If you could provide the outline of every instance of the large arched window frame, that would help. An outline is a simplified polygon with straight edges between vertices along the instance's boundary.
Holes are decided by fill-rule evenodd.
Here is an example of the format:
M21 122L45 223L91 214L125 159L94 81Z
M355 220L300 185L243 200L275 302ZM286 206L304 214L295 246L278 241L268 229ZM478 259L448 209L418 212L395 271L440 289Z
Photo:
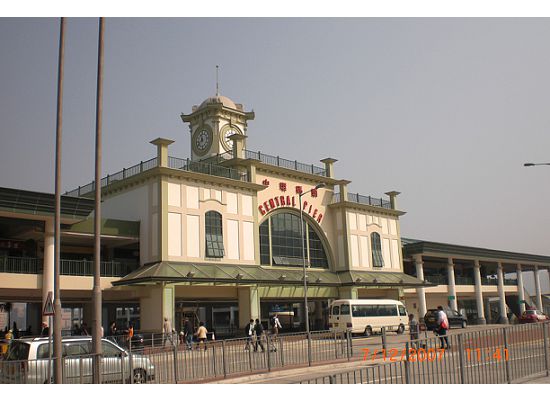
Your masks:
M205 255L209 258L223 258L224 256L223 234L222 215L215 211L208 211L205 215Z
M303 266L300 224L300 217L298 213L287 210L270 213L260 226L260 260L262 265L273 266ZM304 237L306 264L314 268L322 268L327 269L330 267L329 260L329 254L327 250L326 240L320 230L304 216Z
M380 268L384 266L384 262L382 253L381 238L379 233L378 232L374 232L369 236L371 236L371 240L372 256L373 267L377 267Z

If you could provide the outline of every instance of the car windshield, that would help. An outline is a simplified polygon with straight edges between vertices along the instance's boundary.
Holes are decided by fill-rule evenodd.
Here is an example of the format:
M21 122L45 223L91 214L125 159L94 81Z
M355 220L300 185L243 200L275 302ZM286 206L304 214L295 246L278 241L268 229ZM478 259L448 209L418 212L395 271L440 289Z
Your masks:
M7 358L8 361L27 360L28 358L30 346L28 343L16 341L12 341L10 345Z

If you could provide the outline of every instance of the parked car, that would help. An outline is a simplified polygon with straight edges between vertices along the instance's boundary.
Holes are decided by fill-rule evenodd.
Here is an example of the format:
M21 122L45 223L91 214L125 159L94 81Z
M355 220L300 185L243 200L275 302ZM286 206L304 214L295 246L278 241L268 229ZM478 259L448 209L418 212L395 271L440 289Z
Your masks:
M537 310L525 310L519 319L519 323L533 323L545 321L549 319L550 319L548 316L541 312Z
M447 310L442 310L446 313L449 324L449 328L455 327L466 328L467 324L467 318L459 312L455 310L445 309ZM437 321L437 317L438 309L429 309L424 317L424 321L427 330L435 330L438 326Z
M5 361L0 362L0 383L47 383L49 376L53 375L53 363L49 367L49 345L48 338L25 338L12 340L9 347L7 356ZM102 357L101 378L102 382L116 383L123 381L130 382L132 375L135 383L144 383L155 379L155 367L147 356L132 353L132 370L130 370L130 358L127 352L118 345L107 339L102 339ZM63 370L63 383L92 383L92 338L88 336L71 336L62 339Z

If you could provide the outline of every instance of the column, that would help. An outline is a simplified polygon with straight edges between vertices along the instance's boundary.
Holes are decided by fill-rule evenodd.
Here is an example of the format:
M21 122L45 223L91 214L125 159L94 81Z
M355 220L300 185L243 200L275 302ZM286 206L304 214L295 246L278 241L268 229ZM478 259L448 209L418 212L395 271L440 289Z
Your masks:
M534 281L535 285L536 297L535 301L536 301L537 310L541 312L543 311L543 307L540 282L539 274L539 270L537 265L535 265L534 270Z
M517 270L516 268L517 277L517 281L518 301L519 305L520 315L524 312L526 308L525 301L524 290L522 273L521 264L517 264Z
M486 324L486 321L484 311L483 294L481 278L480 271L480 264L478 260L474 260L474 273L475 289L477 312L478 316L477 323L481 325Z
M244 287L238 287L238 296L239 318L239 328L244 329L250 320L251 319L256 319L260 318L260 297L257 286L246 286Z
M317 330L322 330L324 329L323 312L323 306L322 301L315 301L315 305L314 320L315 318L314 325L314 329Z
M42 302L41 313L44 308L49 291L54 292L54 238L55 240L54 231L54 223L53 219L47 219L45 222L44 245L43 265L42 288ZM47 323L48 323L48 317L41 317L41 321ZM40 331L40 327L38 327L38 331Z
M448 271L448 291L449 301L451 309L458 311L458 307L456 295L456 289L454 271L454 264L452 258L448 258L447 273Z
M499 315L500 313L499 323L506 324L510 323L509 322L507 317L505 297L504 284L504 277L502 263L498 261L497 268L498 285L499 303Z
M159 284L152 287L148 288L147 292L143 291L140 300L140 318L141 330L154 332L158 333L162 332L163 328L164 318L168 318L173 328L175 328L175 287L172 285Z
M339 298L342 299L358 299L358 290L356 287L352 287L346 286L348 287L341 287L337 290L339 290Z
M426 301L425 288L423 287L418 287L416 290L418 298L419 304L419 311L418 320L423 319L427 311ZM424 281L423 264L422 255L415 255L416 276L420 280Z

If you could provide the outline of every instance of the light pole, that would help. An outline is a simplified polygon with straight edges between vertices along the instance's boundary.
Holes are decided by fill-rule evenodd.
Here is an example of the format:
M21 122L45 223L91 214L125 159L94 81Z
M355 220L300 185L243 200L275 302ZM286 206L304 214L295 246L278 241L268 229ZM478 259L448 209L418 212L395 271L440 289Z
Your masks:
M299 193L300 220L301 241L302 247L303 274L304 300L305 321L307 338L308 342L308 364L310 367L312 362L311 349L311 339L309 323L309 311L308 307L307 286L306 266L305 245L304 224L303 217L302 196L307 194L314 190L325 187L325 183L322 183L317 185L313 188L305 192Z

